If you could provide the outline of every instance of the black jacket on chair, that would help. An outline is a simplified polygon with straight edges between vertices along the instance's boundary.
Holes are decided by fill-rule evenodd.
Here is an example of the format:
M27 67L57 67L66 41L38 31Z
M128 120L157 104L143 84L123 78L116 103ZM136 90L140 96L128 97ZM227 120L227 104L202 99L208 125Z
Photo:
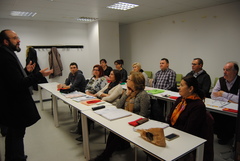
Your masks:
M22 68L19 64L16 56L14 52L9 48L5 46L1 46L0 49L1 60L0 67L0 73L1 77L0 82L1 100L0 113L0 124L9 127L27 127L32 125L37 122L41 118L37 110L35 103L32 98L29 87L37 83L38 79L43 75L39 72L35 74L32 74L26 77L24 76Z

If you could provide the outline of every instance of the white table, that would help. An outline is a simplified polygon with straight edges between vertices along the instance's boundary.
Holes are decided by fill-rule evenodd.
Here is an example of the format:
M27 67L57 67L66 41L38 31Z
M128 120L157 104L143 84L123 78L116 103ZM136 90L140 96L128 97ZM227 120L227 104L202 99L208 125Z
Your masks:
M86 127L87 117L97 122L114 133L126 140L132 143L137 147L142 149L148 153L160 159L167 160L167 161L179 159L181 157L196 149L197 151L196 161L203 161L204 142L207 140L200 138L170 127L165 128L164 130L165 136L171 133L175 133L181 136L174 140L170 141L166 141L167 147L159 147L150 143L146 141L141 138L139 133L133 131L133 126L128 125L128 122L135 120L141 117L141 116L134 114L131 116L111 121L110 121L99 115L95 113L92 110L82 111L81 115L83 128L84 128L83 133L83 138L84 154L87 160L91 159L90 158L90 151L88 134L87 125ZM134 160L137 160L136 156Z
M94 107L98 105L94 105L88 106L83 104L79 102L74 101L70 98L67 98L63 95L57 90L57 84L60 84L56 82L52 82L54 83L49 83L39 84L40 100L40 106L43 111L44 107L43 109L42 92L43 88L52 94L53 107L53 111L54 123L57 128L59 125L58 112L58 108L57 99L60 99L68 104L73 107L73 114L74 122L77 122L77 110L82 111L86 110L90 110L93 106ZM106 102L106 103L102 105L109 104L109 103Z
M215 100L209 99L211 98L206 98L205 100L205 104L208 111L210 111L222 114L227 115L234 117L237 117L237 113L225 111L223 111L223 108L227 108L231 109L232 108L237 109L238 105L238 104L226 102Z

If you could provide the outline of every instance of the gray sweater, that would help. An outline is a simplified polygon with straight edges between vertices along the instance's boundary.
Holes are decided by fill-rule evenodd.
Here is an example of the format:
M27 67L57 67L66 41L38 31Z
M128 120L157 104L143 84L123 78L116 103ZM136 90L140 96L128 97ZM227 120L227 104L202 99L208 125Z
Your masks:
M147 92L143 90L144 91L139 92L136 96L134 100L134 106L133 113L135 113L144 117L149 117L150 111L150 97L147 93ZM128 96L127 97L126 92L124 92L121 97L117 102L116 106L118 107L116 108L124 108L126 100Z

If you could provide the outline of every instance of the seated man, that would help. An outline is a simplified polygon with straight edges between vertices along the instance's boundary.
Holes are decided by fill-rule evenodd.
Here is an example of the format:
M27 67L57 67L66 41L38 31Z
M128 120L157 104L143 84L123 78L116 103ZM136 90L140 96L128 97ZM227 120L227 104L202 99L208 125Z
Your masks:
M223 68L224 76L220 78L219 79L213 89L211 96L212 99L223 101L234 103L238 103L239 92L240 86L240 77L238 74L239 68L237 63L235 62L227 62ZM236 118L234 117L216 113L212 113L215 120L214 128L215 132L216 133L219 140L218 141L219 144L227 144L229 140L233 138L235 132L236 122Z
M59 84L58 83L57 88L61 88L72 89L73 91L76 90L81 92L85 92L86 81L82 71L80 70L78 70L78 65L74 62L73 61L70 65L70 72L68 77L65 82L65 84Z
M154 78L153 81L153 87L155 88L164 89L168 90L177 91L176 76L176 72L169 68L169 60L165 58L162 58L160 62L160 70L156 73ZM160 111L159 112L163 114L160 117L159 115L160 121L164 121L166 119L164 119L166 115L164 112L164 108L166 113L166 108L167 102L163 100L158 99L157 101L159 105L158 106L160 107Z
M210 76L208 75L206 71L202 69L203 65L203 60L200 58L194 58L192 62L192 71L187 74L186 76L192 76L196 78L199 84L199 89L200 89L204 92L205 96L206 97L210 97L209 90L210 90L211 82Z
M174 70L173 72L173 70L169 68L169 63L168 59L164 58L162 58L160 62L160 69L162 69L158 71L155 75L153 82L153 87L155 88L171 90L175 90L176 86L176 74Z

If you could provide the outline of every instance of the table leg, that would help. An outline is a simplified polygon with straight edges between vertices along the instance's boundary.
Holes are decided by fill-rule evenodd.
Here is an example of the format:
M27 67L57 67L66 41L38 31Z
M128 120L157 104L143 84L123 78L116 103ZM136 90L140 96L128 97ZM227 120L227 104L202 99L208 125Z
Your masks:
M137 158L138 154L137 156L138 152L138 148L135 146L134 145L135 157L135 161L139 160L137 159L138 157Z
M198 146L196 150L196 161L203 161L204 148L204 144L203 144L199 146Z
M58 113L58 109L57 98L55 95L52 95L53 107L53 111L54 123L56 127L59 127Z
M74 123L77 123L78 119L77 118L78 110L75 108L73 108L73 115Z
M43 104L42 93L42 89L39 85L38 88L39 93L40 101L39 99L40 103L40 107L43 112L44 108L43 110Z
M87 117L83 114L81 113L82 130L83 140L83 145L84 155L86 159L86 160L90 160L90 154L89 139L88 132Z

